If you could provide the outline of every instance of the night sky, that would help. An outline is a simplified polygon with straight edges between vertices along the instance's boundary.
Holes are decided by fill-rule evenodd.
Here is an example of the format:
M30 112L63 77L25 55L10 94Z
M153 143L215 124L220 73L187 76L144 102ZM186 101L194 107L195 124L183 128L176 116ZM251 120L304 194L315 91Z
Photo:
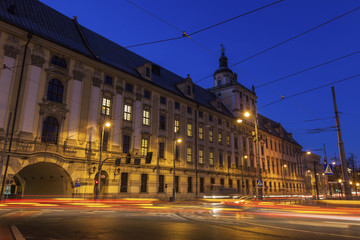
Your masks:
M295 94L360 74L360 8L359 9L248 60L231 67L238 75L238 81L250 89L254 85L258 100L258 112L280 123L302 145L304 151L309 150L324 157L323 144L325 144L328 158L339 157L337 134L334 128L335 124L331 85L286 99ZM220 44L224 45L230 66L328 21L360 7L360 0L286 0L203 31L186 38L129 48L136 53L183 77L189 74L194 82L205 88L211 87L215 84L211 76L218 67L218 59L220 55ZM220 1L210 0L132 0L131 4L128 0L64 0L60 1L43 0L41 1L69 17L77 16L80 24L125 47L165 39L181 37L183 31L189 34L277 1L257 0L224 0ZM360 89L360 76L333 84L335 88L342 132L347 158L352 152L358 162L360 158L360 129L358 124L360 116L358 93ZM265 86L260 85L341 57L350 55L339 60ZM266 105L281 99L283 95L285 99L270 105ZM144 9L137 8L132 3L136 4Z

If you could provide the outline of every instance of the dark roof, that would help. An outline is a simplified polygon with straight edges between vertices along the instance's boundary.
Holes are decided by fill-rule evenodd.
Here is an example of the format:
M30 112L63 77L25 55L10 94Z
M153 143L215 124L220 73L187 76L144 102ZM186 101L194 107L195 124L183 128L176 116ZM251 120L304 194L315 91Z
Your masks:
M287 141L297 145L301 147L301 145L296 142L291 136L292 134L287 132L281 125L281 124L274 121L260 114L258 114L258 128L263 131L267 133L283 139Z
M146 63L152 63L152 62L136 54L77 23L75 19L72 19L66 16L37 0L0 0L0 19L3 21L50 41L100 62L140 78L142 78L136 69ZM153 74L153 83L158 86L180 96L185 97L175 85L184 81L183 78L161 67L160 75ZM216 110L210 103L216 99L216 95L204 89L197 85L194 86L194 101L211 109ZM233 116L231 112L223 105L221 109L222 113L229 116Z

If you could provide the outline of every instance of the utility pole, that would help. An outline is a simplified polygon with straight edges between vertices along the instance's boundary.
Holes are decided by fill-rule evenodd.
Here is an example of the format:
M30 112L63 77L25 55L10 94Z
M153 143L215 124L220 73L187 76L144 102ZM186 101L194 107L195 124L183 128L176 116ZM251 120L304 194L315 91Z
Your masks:
M327 198L327 175L324 175L324 184L325 198ZM325 146L325 144L323 144L324 150L324 164L328 164L327 159L326 151Z
M347 164L345 154L344 146L342 138L340 126L339 115L336 102L335 91L334 87L332 85L332 91L334 107L336 123L336 127L337 131L338 139L339 150L343 176L344 180L345 196L346 200L352 200L352 197L351 188L349 184L349 178L347 170Z
M316 161L313 162L314 173L315 181L316 195L315 199L318 200L319 200L319 194L318 181L317 174Z

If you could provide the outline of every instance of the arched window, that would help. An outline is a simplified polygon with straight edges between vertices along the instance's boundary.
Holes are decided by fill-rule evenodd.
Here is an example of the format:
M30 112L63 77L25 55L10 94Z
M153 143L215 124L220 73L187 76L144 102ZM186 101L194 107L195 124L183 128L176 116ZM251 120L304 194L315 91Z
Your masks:
M218 87L219 86L222 84L221 80L218 80L217 83Z
M63 93L63 85L60 81L56 79L52 79L49 83L48 87L47 96L47 100L53 101L56 102L62 103Z
M51 59L51 64L53 64L62 68L66 68L65 69L67 68L67 64L65 60L62 58L56 57L58 56L53 56Z
M42 142L51 143L57 143L58 137L59 125L57 120L53 117L47 117L43 124L42 135Z

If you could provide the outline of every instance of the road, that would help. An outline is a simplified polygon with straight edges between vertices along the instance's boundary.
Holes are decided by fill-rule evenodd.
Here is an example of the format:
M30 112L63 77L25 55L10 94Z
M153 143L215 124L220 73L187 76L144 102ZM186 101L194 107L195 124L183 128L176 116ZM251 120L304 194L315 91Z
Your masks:
M328 240L335 239L360 239L360 216L357 210L336 211L329 209L328 213L315 212L314 208L297 208L290 210L286 208L242 207L212 203L194 204L189 203L177 204L140 202L132 204L100 202L90 203L36 203L28 204L21 202L11 204L1 204L0 209L0 240L17 239L99 239L103 240L120 239L214 239L218 240L235 239L324 239Z

